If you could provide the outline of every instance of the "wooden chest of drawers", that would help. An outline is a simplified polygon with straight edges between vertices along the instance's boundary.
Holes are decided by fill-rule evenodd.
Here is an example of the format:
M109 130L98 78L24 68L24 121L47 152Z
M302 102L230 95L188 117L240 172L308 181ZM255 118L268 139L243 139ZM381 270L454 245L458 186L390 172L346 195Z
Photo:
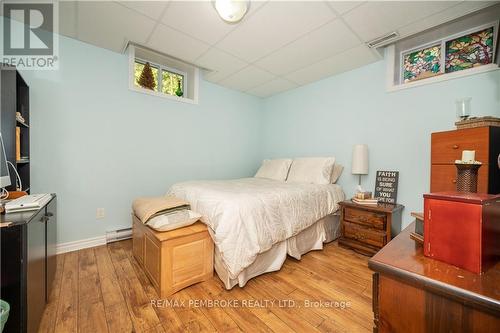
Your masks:
M461 159L462 150L474 150L476 153L476 159L484 164L479 168L478 185L478 193L485 193L496 194L500 193L500 170L498 164L498 160L500 153L500 127L481 127L474 128L432 133L431 138L431 179L430 192L456 191L456 168L454 164L455 160Z
M401 214L403 207L402 205L379 204L375 206L362 205L356 204L351 201L340 202L341 211L342 235L339 240L339 245L350 248L360 253L367 255L373 255L391 240L391 226L401 227Z

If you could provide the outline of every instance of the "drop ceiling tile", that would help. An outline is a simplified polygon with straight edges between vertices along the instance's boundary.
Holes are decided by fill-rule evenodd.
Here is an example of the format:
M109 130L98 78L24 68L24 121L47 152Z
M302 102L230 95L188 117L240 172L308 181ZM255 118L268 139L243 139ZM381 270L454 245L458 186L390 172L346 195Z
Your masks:
M66 36L74 38L77 36L77 2L73 1L66 1L62 2L59 2L59 33Z
M365 42L384 35L408 24L414 22L458 4L460 2L454 1L390 1L380 2L368 2L354 9L342 17L346 22Z
M466 15L470 13L484 8L492 5L496 3L491 1L464 1L459 4L443 11L430 16L418 21L405 26L398 29L398 31L402 37L409 36L428 29L453 20Z
M154 50L162 52L166 54L188 62L193 62L201 55L208 50L209 45L193 38L169 27L159 24L158 25L148 41L147 45Z
M158 20L163 11L167 5L168 1L120 1L119 3L142 14L154 19L154 20Z
M254 88L247 91L249 93L261 97L267 97L288 90L298 87L298 85L292 82L285 79L280 78L276 78L266 83L260 85Z
M361 45L307 67L287 75L284 77L300 85L306 84L334 75L360 67L379 60L366 45Z
M215 83L219 83L222 80L234 73L229 73L221 71L203 71L203 78L208 81Z
M222 85L234 89L242 91L246 91L271 80L276 77L266 71L265 71L254 66L249 66L238 72L219 82Z
M253 15L243 22L225 38L216 45L218 47L246 61L252 62L266 55L329 21L334 19L335 15L333 13L324 2L269 2L264 5Z
M160 1L125 1L120 2L104 1L60 1L60 33L102 47L121 52L126 40L146 44L152 48L212 70L205 73L206 80L259 96L264 97L333 75L365 65L378 59L375 53L359 43L353 36L352 29L366 41L397 29L403 37L414 34L495 3L487 1L447 1L349 2L252 2L249 12L240 24L229 25L220 20L210 2L185 3ZM172 27L161 24L154 28L165 8L165 23ZM335 12L343 16L344 21L335 18ZM208 45L220 41L215 48ZM151 34L149 44L146 39ZM255 65L248 64L257 61Z
M113 2L82 2L77 3L78 8L77 13L78 20L77 27L77 33L78 39L100 47L110 49L116 52L121 52L127 40L139 43L144 43L147 37L151 32L155 24L153 20L142 15L130 9Z
M362 1L328 1L328 4L338 13L342 15L343 14L349 11L363 3Z
M225 52L213 47L196 60L195 63L199 66L214 71L206 75L207 78L211 78L212 82L216 82L221 79L230 75L242 69L249 64Z
M314 31L287 45L268 56L256 62L256 65L269 71L277 75L281 75L289 73L312 64L346 50L362 43L341 20L335 20Z
M176 1L169 4L168 8L162 20L163 23L178 30L212 45L218 41L238 25L225 23L217 14L211 1Z

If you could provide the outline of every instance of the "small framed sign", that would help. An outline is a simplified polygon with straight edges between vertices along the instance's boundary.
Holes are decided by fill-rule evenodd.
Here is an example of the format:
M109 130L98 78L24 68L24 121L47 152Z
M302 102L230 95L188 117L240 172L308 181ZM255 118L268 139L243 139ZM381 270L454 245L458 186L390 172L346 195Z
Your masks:
M377 171L375 188L375 192L374 196L382 203L396 204L398 184L399 172L397 171Z

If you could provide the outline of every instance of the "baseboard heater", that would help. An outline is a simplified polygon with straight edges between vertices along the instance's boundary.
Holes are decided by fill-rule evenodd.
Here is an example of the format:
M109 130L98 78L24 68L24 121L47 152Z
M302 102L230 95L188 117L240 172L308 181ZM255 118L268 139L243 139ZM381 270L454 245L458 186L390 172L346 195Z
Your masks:
M124 229L120 229L106 232L106 242L107 244L113 242L114 242L132 238L132 228L126 228Z

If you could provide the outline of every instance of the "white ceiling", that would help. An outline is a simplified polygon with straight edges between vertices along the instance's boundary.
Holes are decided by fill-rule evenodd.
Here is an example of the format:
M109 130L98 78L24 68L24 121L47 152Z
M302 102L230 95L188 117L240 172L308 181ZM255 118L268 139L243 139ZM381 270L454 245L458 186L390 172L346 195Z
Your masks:
M60 2L60 30L62 34L121 53L128 40L211 70L204 75L206 80L234 89L265 97L365 65L380 59L380 54L364 45L368 41L396 30L403 38L496 3L485 1L391 1L345 2L329 1L252 1L249 12L239 24L227 24L219 18L210 1L118 1L83 1L79 2Z

